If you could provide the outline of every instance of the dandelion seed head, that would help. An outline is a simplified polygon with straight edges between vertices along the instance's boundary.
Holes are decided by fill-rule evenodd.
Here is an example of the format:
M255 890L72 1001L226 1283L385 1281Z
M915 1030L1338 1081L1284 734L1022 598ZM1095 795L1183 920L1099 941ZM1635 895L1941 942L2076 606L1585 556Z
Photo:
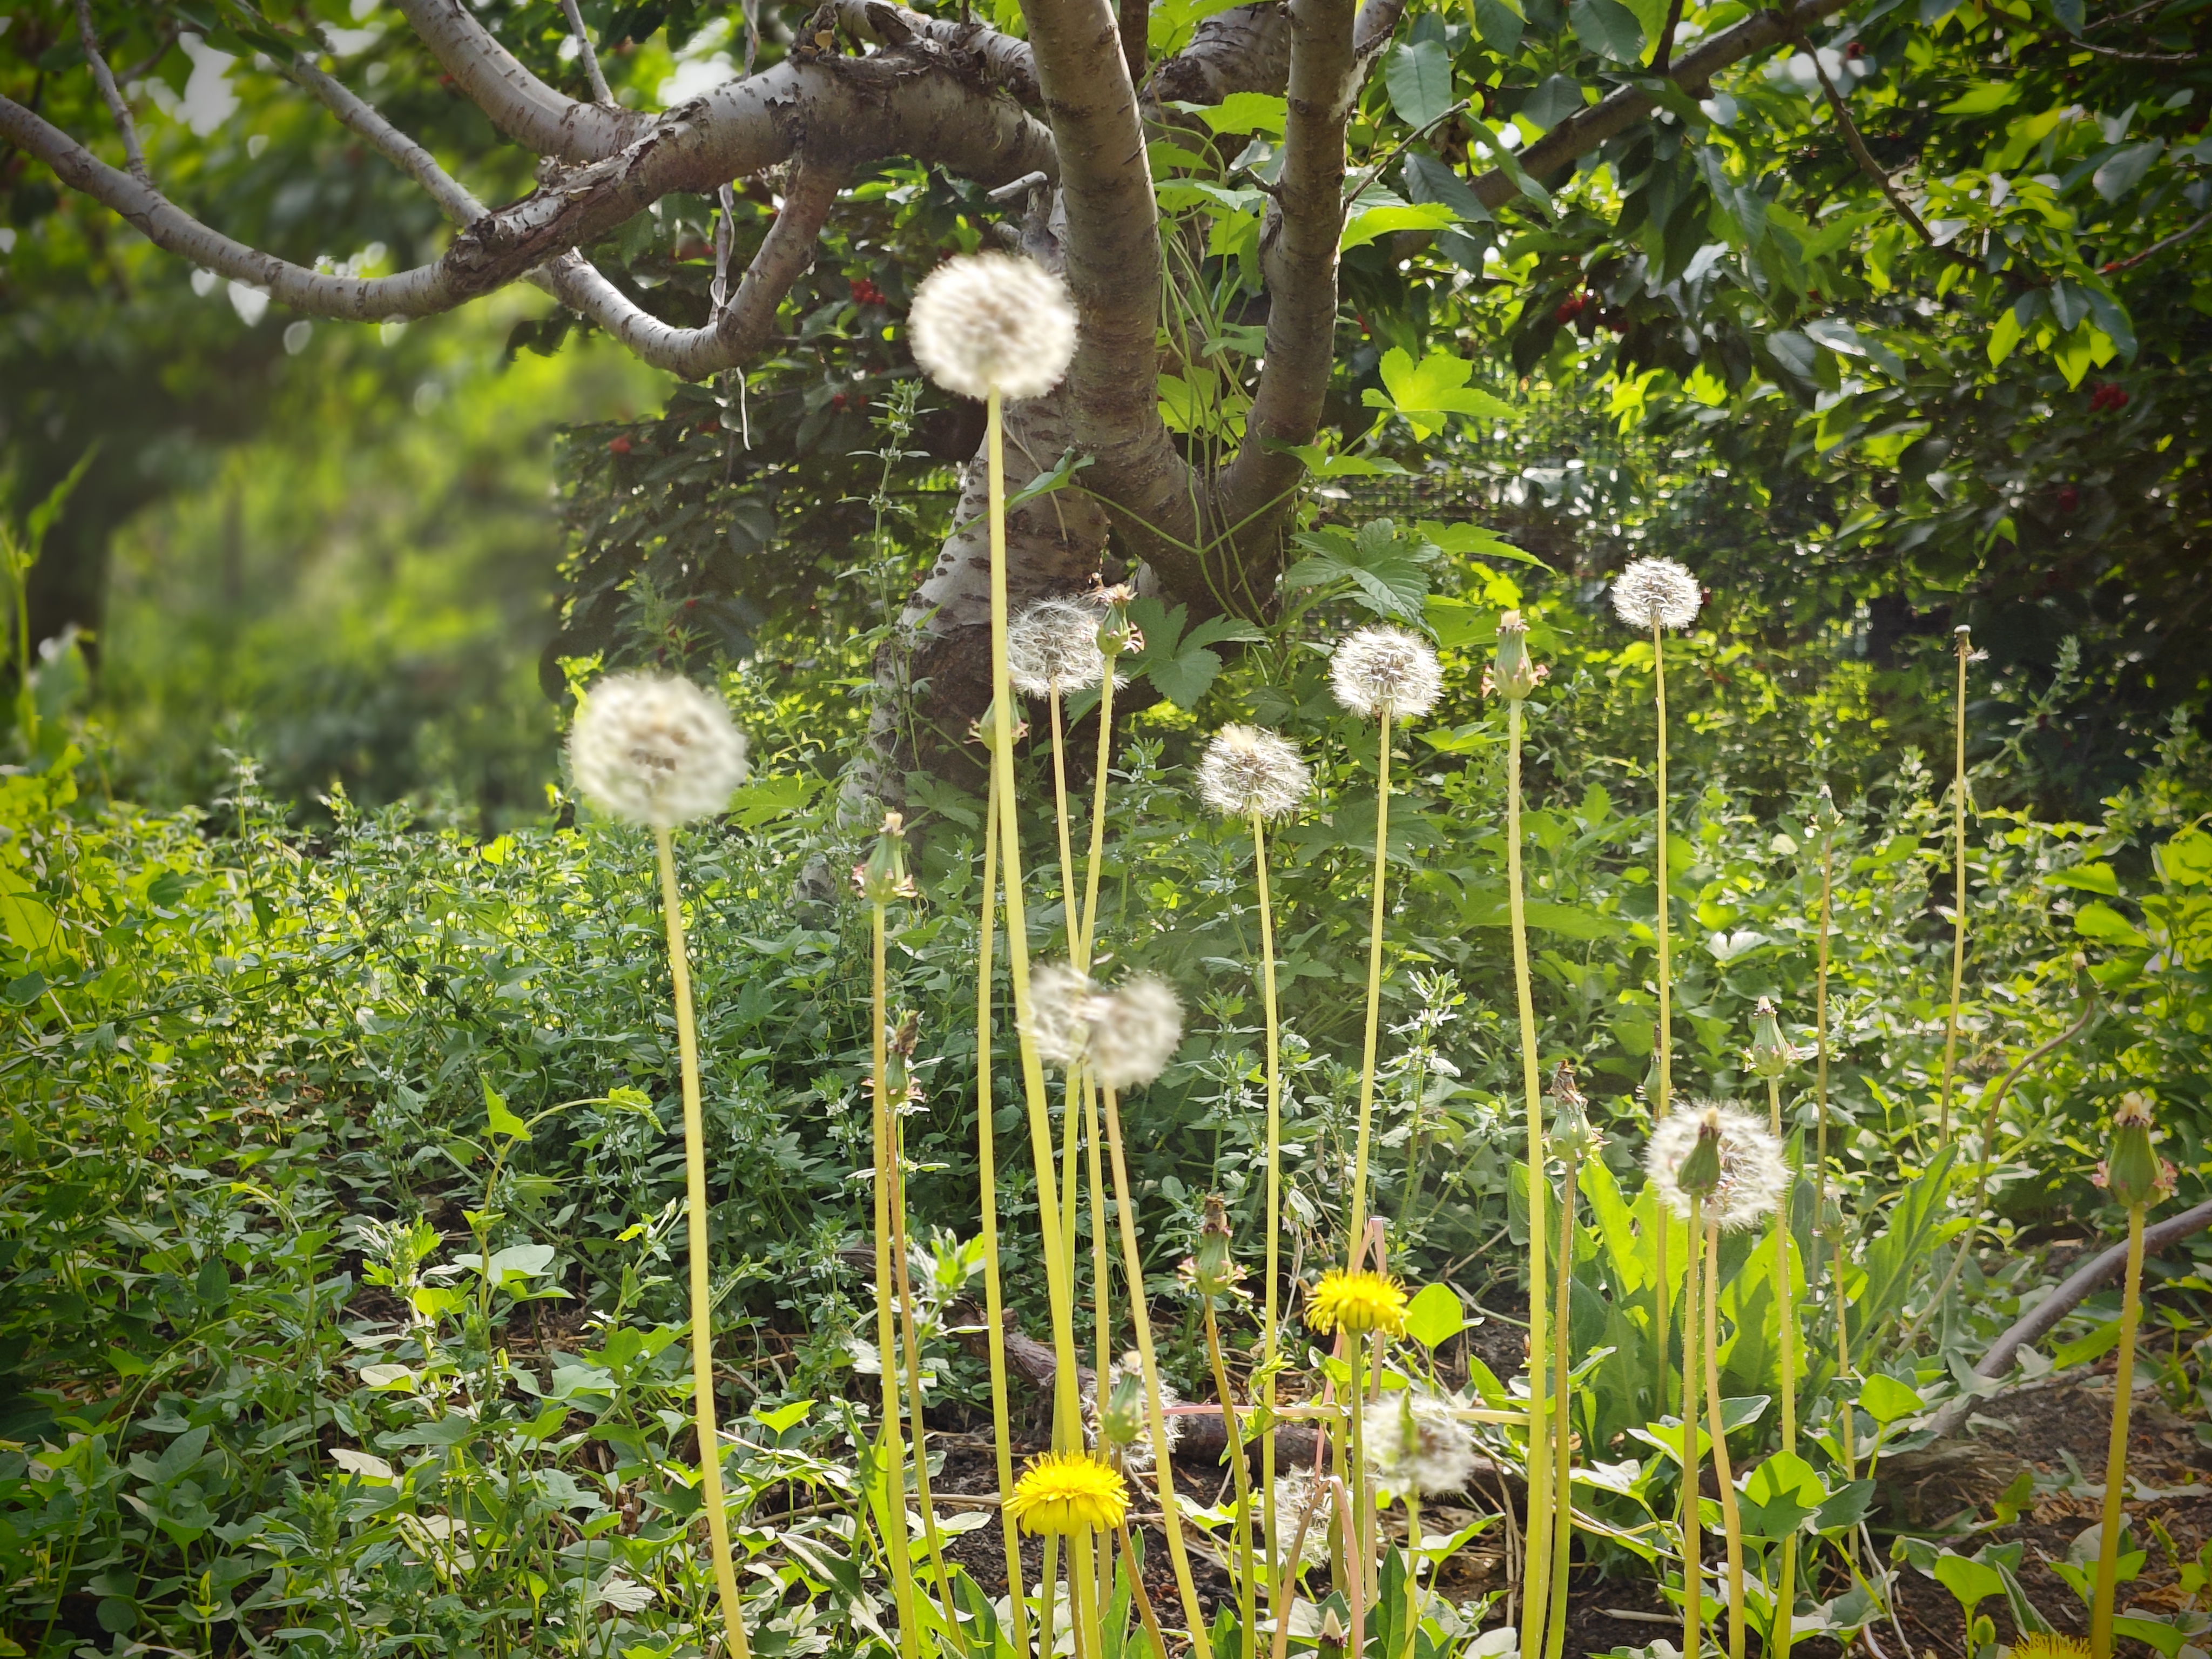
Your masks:
M1063 695L1097 685L1104 674L1104 656L1099 646L1100 617L1096 610L1078 601L1047 599L1032 604L1011 623L1006 635L1009 676L1015 688L1029 696Z
M623 674L605 678L588 689L570 732L568 752L577 787L596 807L629 822L666 829L720 811L747 774L744 737L734 726L723 700L683 678Z
M1394 720L1428 714L1442 692L1441 669L1434 649L1426 641L1401 629L1379 626L1360 629L1339 644L1332 659L1331 678L1335 698L1343 708L1366 719L1389 715Z
M1736 1107L1709 1102L1690 1102L1655 1127L1646 1146L1644 1163L1648 1178L1656 1184L1660 1200L1679 1217L1689 1216L1693 1194L1680 1183L1683 1168L1697 1148L1702 1129L1709 1124L1718 1133L1719 1182L1704 1200L1704 1220L1729 1231L1754 1224L1775 1210L1789 1179L1781 1142L1757 1118Z
M1197 783L1201 799L1208 807L1225 816L1241 819L1256 816L1267 820L1280 817L1295 809L1311 790L1311 774L1292 744L1268 730L1232 723L1221 728L1210 742L1197 768Z
M1089 976L1066 963L1054 963L1038 965L1030 975L1030 1014L1027 1030L1042 1062L1065 1069L1080 1063L1086 1053L1100 993Z
M1475 1444L1468 1427L1452 1414L1450 1401L1425 1390L1409 1390L1373 1401L1364 1409L1362 1435L1370 1465L1383 1486L1400 1496L1431 1496L1462 1491L1475 1463Z
M950 258L927 276L915 291L908 319L914 359L937 384L957 393L981 400L995 389L1009 402L1036 398L1051 390L1062 379L1077 343L1077 315L1063 282L1030 260L1001 253L989 252Z
M1033 1460L1018 1480L1005 1505L1024 1530L1036 1534L1109 1531L1123 1523L1127 1510L1127 1489L1120 1473L1082 1452L1053 1452Z
M1702 605L1702 587L1697 580L1681 563L1670 559L1653 557L1632 561L1617 578L1611 592L1615 612L1624 623L1646 631L1656 626L1678 630L1690 627Z
M1182 1038L1182 1009L1175 993L1164 981L1142 974L1125 981L1097 1005L1089 1041L1089 1070L1101 1087L1119 1091L1146 1085L1157 1079L1170 1062Z
M1279 1571L1295 1544L1300 1564L1309 1567L1326 1565L1329 1558L1329 1514L1333 1496L1328 1486L1305 1472L1293 1471L1280 1476L1275 1486L1276 1528L1278 1540L1271 1555Z

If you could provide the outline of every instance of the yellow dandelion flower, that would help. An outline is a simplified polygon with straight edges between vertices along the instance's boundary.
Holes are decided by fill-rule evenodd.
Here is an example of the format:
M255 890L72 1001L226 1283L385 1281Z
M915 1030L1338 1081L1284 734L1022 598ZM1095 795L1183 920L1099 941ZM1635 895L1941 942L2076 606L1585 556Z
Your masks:
M1377 1331L1393 1336L1403 1334L1407 1297L1403 1287L1394 1279L1376 1273L1334 1270L1323 1274L1309 1301L1306 1321L1314 1330L1358 1334Z
M2090 1659L2091 1647L2087 1640L2079 1637L2055 1632L2034 1632L2021 1636L2010 1647L2011 1659Z
M1034 1459L1019 1478L1007 1507L1023 1529L1032 1534L1070 1534L1081 1531L1105 1531L1121 1526L1126 1516L1128 1499L1123 1479L1116 1471L1082 1453L1054 1451Z

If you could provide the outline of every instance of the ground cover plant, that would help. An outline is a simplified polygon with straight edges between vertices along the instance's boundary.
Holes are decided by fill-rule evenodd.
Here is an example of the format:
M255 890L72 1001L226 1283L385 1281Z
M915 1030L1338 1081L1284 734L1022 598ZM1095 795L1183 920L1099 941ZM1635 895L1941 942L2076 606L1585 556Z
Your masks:
M1190 714L1161 701L1106 732L1086 824L1048 717L1025 738L1008 719L994 787L871 840L840 901L795 899L808 862L839 843L834 807L792 786L817 754L804 706L741 669L720 690L758 769L690 827L634 830L586 807L568 825L478 841L333 799L313 836L265 798L249 761L207 811L164 817L107 800L45 663L20 700L6 779L9 1343L3 1492L8 1633L25 1651L1549 1651L1591 1644L1601 1610L1654 1596L1682 1641L1731 1651L2146 1640L2171 1655L2201 1638L2201 1564L2125 1523L2124 1469L2047 1566L1976 1534L2092 1491L2079 1465L1929 1514L1907 1495L1967 1413L2141 1347L2166 1401L2198 1410L2197 1269L2151 1225L2202 1190L2205 893L2212 876L2200 740L2177 726L2156 764L2093 824L1950 808L1958 781L1911 755L1887 775L1808 767L1778 799L1745 799L1717 768L1670 801L1665 926L1651 705L1663 660L1692 733L1765 695L1682 669L1722 659L1725 637L1699 631L1694 580L1589 603L1513 562L1428 558L1436 588L1410 617L1347 575L1223 667ZM1148 657L1176 623L1158 600L1110 592L1080 610L1009 622L1045 701ZM1974 1369L2050 1289L2039 1242L2112 1231L2138 1242L2118 1290L2078 1302L1990 1376ZM704 753L683 702L577 768L586 793L646 820L684 816L618 793L622 767L650 782ZM709 1350L733 1571L710 1545L695 1383ZM689 960L698 1054L695 1133L669 964ZM985 927L985 878L1000 849L1019 928ZM1961 997L1951 1000L1954 871L1966 871Z

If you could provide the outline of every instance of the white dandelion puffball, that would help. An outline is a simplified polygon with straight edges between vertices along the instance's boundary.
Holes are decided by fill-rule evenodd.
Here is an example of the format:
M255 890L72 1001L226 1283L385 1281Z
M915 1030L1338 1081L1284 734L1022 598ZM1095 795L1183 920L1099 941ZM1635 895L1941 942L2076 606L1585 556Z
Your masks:
M1032 261L1000 252L953 257L927 276L915 292L908 320L914 360L939 386L981 400L995 390L1009 401L1040 397L1060 382L1075 350L1077 315L1063 282Z
M1377 626L1360 629L1339 645L1332 659L1332 686L1339 704L1362 717L1400 719L1425 714L1433 708L1442 690L1441 671L1435 651L1425 641L1398 629Z
M1149 1409L1142 1410L1133 1436L1120 1447L1120 1460L1124 1473L1133 1476L1149 1474L1154 1467L1153 1444L1149 1426ZM1106 1392L1110 1410L1125 1380L1136 1381L1141 1389L1142 1363L1139 1353L1130 1351L1109 1365ZM1171 1455L1181 1440L1182 1418L1169 1413L1182 1402L1176 1390L1163 1377L1159 1385L1166 1444ZM1079 1395L1087 1443L1097 1445L1100 1425L1096 1379L1082 1385Z
M1617 614L1624 623L1646 631L1656 626L1678 630L1686 629L1694 622L1702 603L1702 587L1697 580L1681 563L1665 558L1644 558L1631 562L1616 580L1610 594Z
M1171 988L1150 975L1138 975L1109 993L1068 963L1040 965L1030 975L1030 1012L1026 1030L1043 1062L1066 1069L1083 1064L1100 1086L1118 1091L1152 1082L1165 1069L1181 1040L1181 1006Z
M1431 1496L1462 1491L1475 1466L1475 1446L1470 1430L1453 1415L1449 1401L1425 1392L1408 1391L1375 1401L1365 1408L1362 1427L1368 1460L1381 1484L1400 1496Z
M1080 1063L1087 1051L1090 1034L1101 996L1093 981L1067 963L1040 964L1030 975L1030 1017L1026 1030L1043 1063L1065 1069Z
M1089 1061L1091 1073L1101 1087L1119 1091L1148 1084L1157 1079L1170 1062L1182 1038L1182 1011L1178 999L1165 982L1150 975L1138 975L1125 982L1105 1000L1090 1033Z
M1654 1127L1643 1159L1647 1176L1656 1184L1661 1201L1678 1216L1688 1217L1692 1195L1683 1188L1677 1177L1698 1144L1701 1126L1710 1122L1718 1129L1719 1183L1705 1202L1705 1220L1727 1231L1751 1225L1773 1212L1789 1181L1782 1144L1757 1117L1735 1107L1708 1102L1692 1102Z
M1209 808L1233 818L1278 818L1294 810L1311 791L1311 774L1292 744L1267 730L1233 723L1222 728L1212 739L1197 768L1197 784L1201 799Z
M586 799L605 812L634 823L662 830L720 811L748 772L744 737L734 726L724 701L685 678L625 674L605 678L590 688L572 726L568 749L577 787Z
M1008 670L1013 686L1026 695L1040 696L1082 690L1100 684L1105 671L1105 659L1098 643L1100 616L1094 608L1070 599L1046 599L1032 604L1012 622L1007 631Z
M1279 1540L1272 1554L1278 1571L1294 1545L1298 1548L1300 1564L1310 1567L1327 1565L1329 1558L1329 1534L1333 1494L1326 1484L1305 1472L1293 1471L1279 1476L1275 1487L1276 1528Z

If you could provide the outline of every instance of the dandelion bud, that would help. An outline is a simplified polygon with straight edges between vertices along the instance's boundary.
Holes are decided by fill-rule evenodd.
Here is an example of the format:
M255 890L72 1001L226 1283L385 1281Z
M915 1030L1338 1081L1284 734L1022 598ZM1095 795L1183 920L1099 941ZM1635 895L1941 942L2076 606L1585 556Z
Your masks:
M1747 1054L1752 1068L1759 1076L1778 1079L1798 1057L1798 1051L1782 1034L1776 1010L1769 999L1761 997L1755 1006L1753 1042Z
M1100 1437L1104 1443L1118 1449L1133 1445L1146 1430L1145 1392L1140 1376L1117 1367L1110 1387L1107 1406L1100 1419Z
M1680 562L1666 558L1644 558L1631 562L1616 580L1611 592L1615 612L1624 623L1644 630L1660 628L1679 630L1690 627L1702 605L1703 591L1696 578Z
M969 731L969 740L977 744L988 752L996 752L995 700L971 723ZM1029 724L1020 713L1020 705L1017 702L1010 724L1010 735L1017 745L1027 737Z
M1218 1195L1208 1195L1205 1201L1205 1217L1193 1255L1182 1264L1182 1275L1192 1293L1209 1304L1238 1294L1245 1271L1235 1260L1232 1252L1232 1236L1223 1201Z
M1363 717L1401 719L1423 715L1431 710L1442 691L1441 671L1434 649L1425 641L1398 629L1380 626L1360 629L1337 646L1331 666L1332 687L1340 706Z
M1960 624L1954 629L1954 654L1971 661L1974 656L1971 636L1971 626L1966 624Z
M1548 1092L1554 1111L1550 1133L1553 1146L1561 1157L1572 1164L1588 1160L1603 1146L1606 1139L1589 1121L1586 1114L1586 1099L1577 1086L1570 1063L1563 1061L1556 1070Z
M2107 1158L2100 1164L2096 1178L2125 1209L2144 1208L2172 1194L2177 1175L2172 1165L2154 1152L2154 1119L2148 1097L2138 1091L2127 1092L2114 1112Z
M1760 1121L1735 1107L1695 1102L1656 1126L1645 1148L1644 1168L1662 1202L1679 1216L1688 1216L1694 1199L1703 1203L1705 1220L1726 1231L1751 1225L1774 1210L1789 1178L1780 1143Z
M1210 808L1229 817L1277 819L1292 811L1311 790L1311 775L1293 744L1269 731L1234 723L1223 727L1212 739L1196 769L1200 799Z
M1527 651L1527 627L1518 610L1504 611L1498 619L1496 654L1488 680L1489 688L1516 702L1524 700L1547 678L1548 669L1532 661Z
M912 896L916 890L906 867L903 852L903 815L895 811L887 812L875 846L866 862L854 867L854 881L860 896L872 905L886 905L897 898Z
M1825 834L1842 827L1843 817L1835 803L1830 787L1825 783L1820 786L1814 814L1814 823Z
M1040 696L1079 691L1098 684L1105 671L1097 616L1085 605L1071 600L1048 599L1031 604L1010 626L1007 635L1008 671L1013 687L1025 694Z
M983 400L996 391L1010 402L1041 396L1059 383L1074 354L1078 318L1063 282L1031 261L1002 253L984 253L950 258L926 277L915 291L908 320L914 360L939 386L959 394Z
M719 811L747 774L744 738L733 726L724 701L684 678L617 674L601 679L588 690L570 732L568 754L578 788L595 806L627 821L663 830Z
M1128 617L1127 606L1136 596L1134 588L1125 583L1098 587L1086 596L1092 604L1103 607L1105 614L1097 631L1097 641L1101 651L1112 657L1144 648L1144 635Z

